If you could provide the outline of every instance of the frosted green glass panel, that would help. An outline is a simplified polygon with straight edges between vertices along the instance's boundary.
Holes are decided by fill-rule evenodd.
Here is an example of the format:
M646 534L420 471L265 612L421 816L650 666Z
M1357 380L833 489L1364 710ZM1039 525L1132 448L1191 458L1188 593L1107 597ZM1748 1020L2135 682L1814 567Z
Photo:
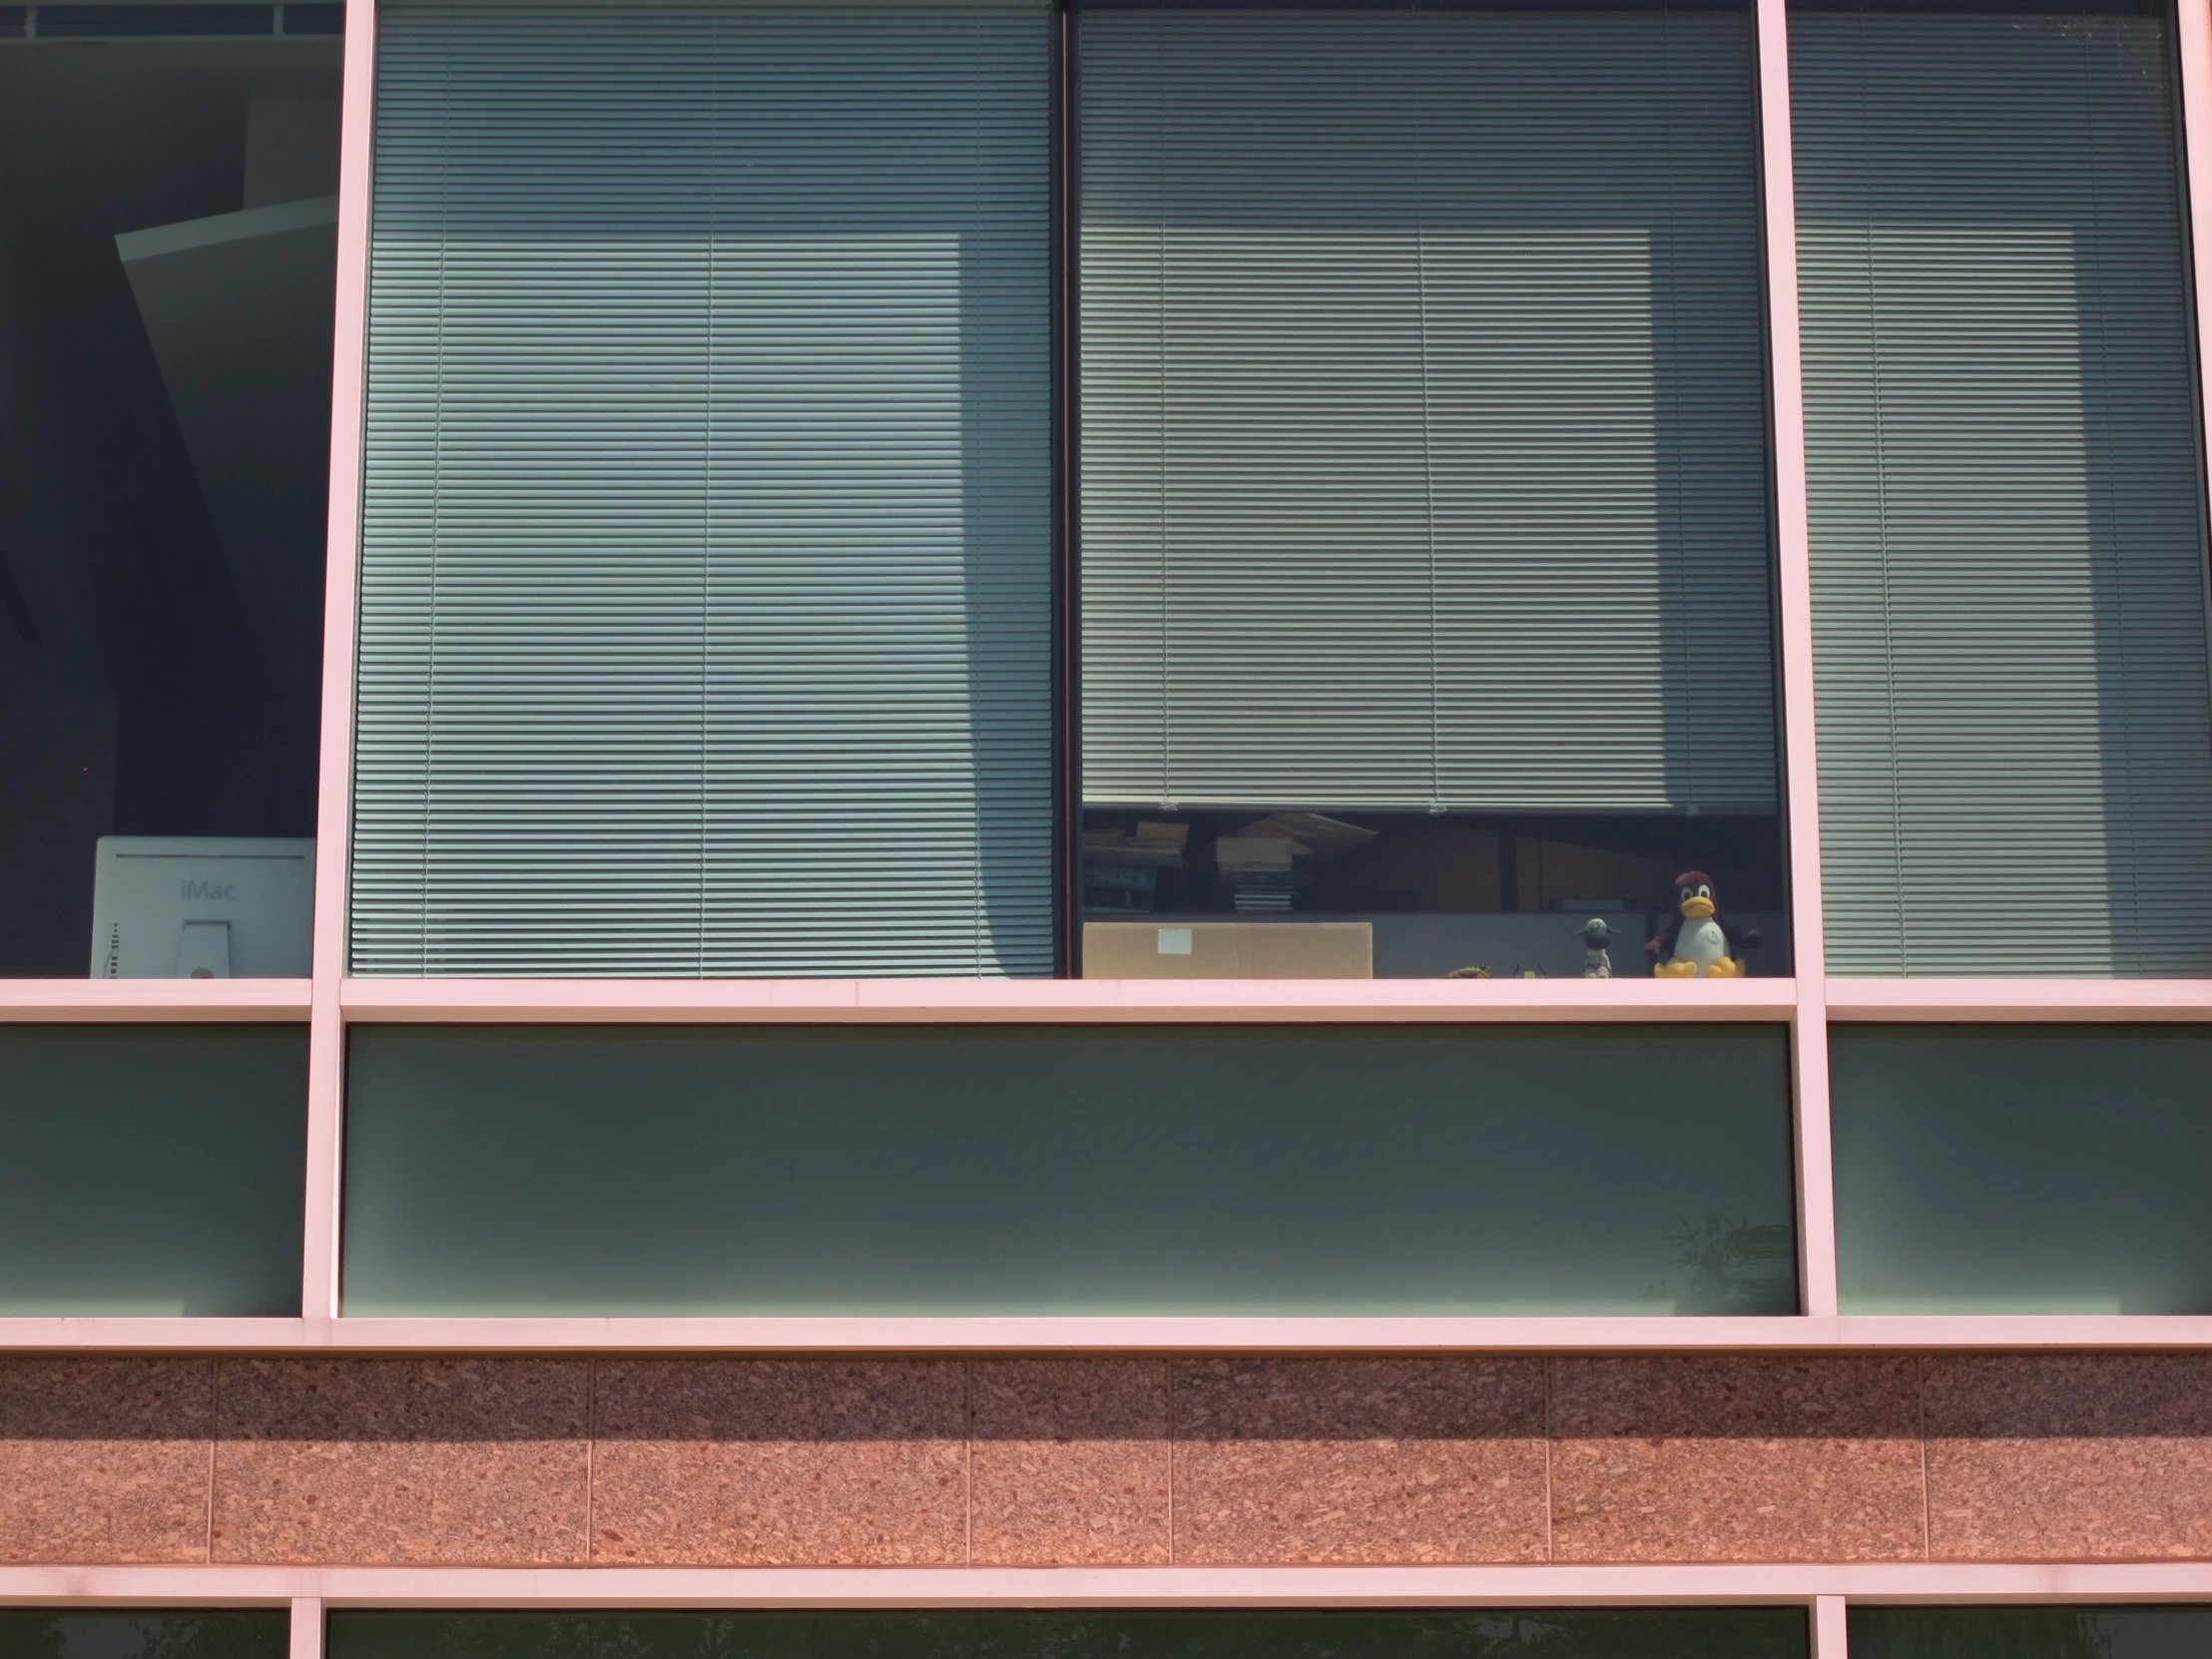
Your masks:
M2212 1033L2179 1028L1840 1028L1831 1035L1831 1054L1841 1287L1844 1311L1857 1313L2045 1312L2164 1314L2212 1312L2212 1207L2204 1203L2204 1172L2212 1166Z
M873 1612L597 1614L333 1612L328 1621L328 1659L1806 1659L1810 1642L1801 1609L1712 1610L1555 1611L1503 1609L1450 1613L1224 1612Z
M286 1659L289 1614L282 1608L219 1609L168 1612L147 1610L76 1612L32 1608L0 1610L0 1659Z
M298 1312L303 1218L307 1031L304 1026L203 1028L74 1026L0 1029L0 1315L295 1316Z
M2212 1606L2104 1608L1854 1608L1849 1614L1848 1637L1851 1659L2199 1659L2212 1649Z
M628 1030L624 1029L356 1029L350 1053L344 1290L351 1314L1066 1313L1787 1313L1795 1311L1791 1136L1781 1029L1542 1031L1483 1029Z

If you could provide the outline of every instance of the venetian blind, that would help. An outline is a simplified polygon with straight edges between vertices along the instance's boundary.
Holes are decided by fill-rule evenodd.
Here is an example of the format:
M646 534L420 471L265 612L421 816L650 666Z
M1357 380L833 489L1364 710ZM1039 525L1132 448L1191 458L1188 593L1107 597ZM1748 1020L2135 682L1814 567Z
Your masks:
M1275 6L1085 3L1078 36L1083 796L1093 805L1772 812L1776 777L1754 81L1748 14L1736 7Z
M392 0L381 11L371 279L351 926L352 970L365 974L1000 975L1051 971L1049 281L1049 12L1044 0Z
M2164 975L2212 972L2212 702L2207 686L2205 562L2172 71L2162 17L2072 10L1805 9L1791 21L1813 559L1824 871L1830 972L1849 974Z

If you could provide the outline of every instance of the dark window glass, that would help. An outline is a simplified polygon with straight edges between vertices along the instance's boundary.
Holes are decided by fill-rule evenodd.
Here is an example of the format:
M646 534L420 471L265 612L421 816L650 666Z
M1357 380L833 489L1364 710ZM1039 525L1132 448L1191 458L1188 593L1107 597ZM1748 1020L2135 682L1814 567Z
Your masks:
M38 39L108 39L128 37L269 36L275 32L275 8L270 5L232 4L43 4L39 6Z
M0 1027L0 1315L297 1315L304 1217L306 1027Z
M1338 1659L1349 1653L1364 1659L1807 1659L1806 1617L1800 1609L1568 1611L1498 1609L1474 1613L1204 1612L963 1612L936 1614L885 1612L575 1614L334 1611L328 1622L329 1659Z
M129 1610L69 1612L36 1608L0 1609L0 1659L286 1659L289 1613L283 1608L218 1609L187 1611Z
M309 955L335 268L340 42L278 38L267 4L37 6L24 37L0 45L0 856L12 893L0 923L0 976L304 977Z
M2038 1608L1854 1608L1849 1612L1848 1635L1851 1659L2199 1659L2212 1648L2212 1607Z
M2212 1167L2212 1031L2168 1028L1839 1028L1830 1035L1841 1293L1846 1311L1868 1313L2007 1312L2212 1313L2212 1207L2204 1202L2204 1172Z
M1328 1029L355 1029L350 1042L344 1293L351 1314L1075 1313L1788 1313L1796 1310L1791 1143L1784 1034L1777 1028L1667 1030Z

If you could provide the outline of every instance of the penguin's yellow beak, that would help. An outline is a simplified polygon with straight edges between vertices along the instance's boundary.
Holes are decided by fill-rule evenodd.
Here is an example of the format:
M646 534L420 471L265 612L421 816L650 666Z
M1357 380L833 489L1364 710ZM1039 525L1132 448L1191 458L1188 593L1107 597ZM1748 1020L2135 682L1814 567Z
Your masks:
M1712 898L1701 896L1694 896L1683 901L1681 907L1681 913L1686 919L1701 920L1711 917L1715 912L1715 906Z

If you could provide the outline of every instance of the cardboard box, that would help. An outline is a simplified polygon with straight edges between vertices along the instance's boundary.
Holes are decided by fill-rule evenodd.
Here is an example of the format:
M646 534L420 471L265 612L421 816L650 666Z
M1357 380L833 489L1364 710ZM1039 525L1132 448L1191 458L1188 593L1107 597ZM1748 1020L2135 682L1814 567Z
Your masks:
M1169 979L1364 979L1374 977L1374 925L1366 921L1286 921L1282 922L1194 921L1143 922L1085 921L1083 939L1084 978Z
M1214 850L1216 865L1221 871L1290 871L1293 863L1294 843L1287 838L1223 836L1216 840Z

